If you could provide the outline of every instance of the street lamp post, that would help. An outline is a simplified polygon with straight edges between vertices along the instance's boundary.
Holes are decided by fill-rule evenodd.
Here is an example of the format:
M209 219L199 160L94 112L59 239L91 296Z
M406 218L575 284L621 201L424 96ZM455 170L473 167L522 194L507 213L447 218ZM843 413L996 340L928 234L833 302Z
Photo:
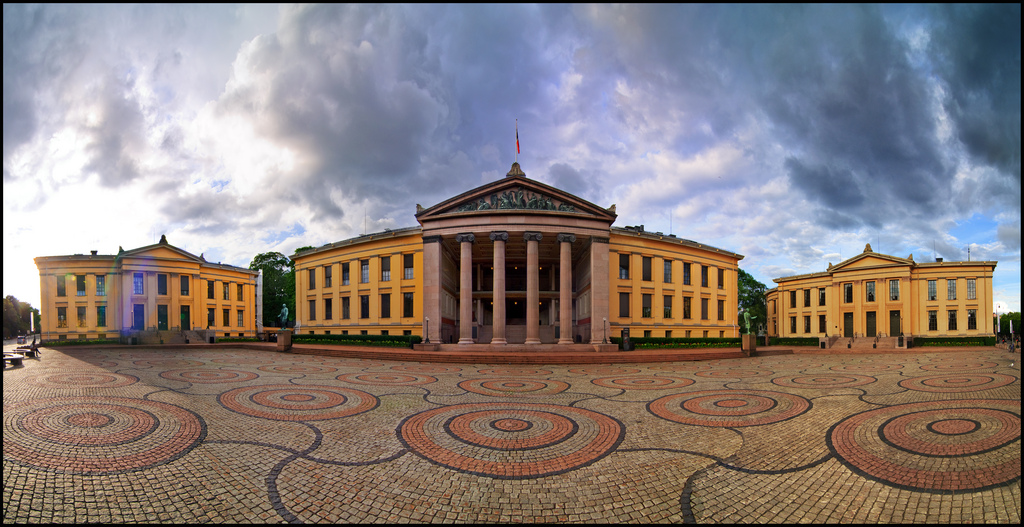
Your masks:
M425 317L426 324L424 325L425 339L424 343L428 344L430 343L429 336L429 321L430 323L429 317Z

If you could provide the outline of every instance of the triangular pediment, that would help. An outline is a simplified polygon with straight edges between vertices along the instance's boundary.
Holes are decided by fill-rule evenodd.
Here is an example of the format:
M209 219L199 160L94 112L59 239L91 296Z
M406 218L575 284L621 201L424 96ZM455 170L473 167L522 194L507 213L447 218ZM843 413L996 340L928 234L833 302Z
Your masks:
M840 271L848 271L860 269L887 267L914 266L915 262L911 260L878 253L868 253L866 252L831 267L829 270L834 273Z
M119 259L131 258L150 259L172 259L192 261L199 263L206 263L203 259L188 252L168 244L155 244L122 252L118 256Z
M416 216L420 223L442 217L461 215L502 214L547 214L581 216L604 220L611 224L615 219L614 209L606 209L562 190L522 176L515 176L502 179L473 189L428 208L418 210Z

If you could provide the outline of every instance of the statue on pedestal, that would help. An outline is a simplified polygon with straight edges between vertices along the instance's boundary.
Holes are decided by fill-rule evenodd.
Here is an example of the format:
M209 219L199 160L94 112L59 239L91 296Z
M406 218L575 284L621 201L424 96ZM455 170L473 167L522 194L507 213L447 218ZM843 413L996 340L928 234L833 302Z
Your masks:
M748 310L744 310L743 314L746 327L746 334L752 335L755 334L754 327L752 322L757 318L753 317Z
M279 327L285 328L288 320L289 311L286 304L282 304L282 309L279 315Z

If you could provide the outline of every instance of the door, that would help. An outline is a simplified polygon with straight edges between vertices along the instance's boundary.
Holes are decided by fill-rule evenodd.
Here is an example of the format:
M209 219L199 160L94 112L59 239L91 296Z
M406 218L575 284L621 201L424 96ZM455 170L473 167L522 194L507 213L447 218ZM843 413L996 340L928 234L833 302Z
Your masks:
M133 308L132 327L133 330L140 330L144 329L145 320L144 315L145 313L144 304L133 304Z
M889 325L891 329L890 332L890 336L898 336L902 334L901 325L901 318L899 310L891 310L890 313L890 320Z
M872 311L866 312L866 336L871 337L875 337L877 329L876 326L876 312Z
M191 329L190 306L184 305L180 307L180 329L184 331Z
M853 313L844 313L843 322L844 320L844 337L853 337Z
M168 330L168 305L158 305L157 308L158 312L157 329L163 331Z

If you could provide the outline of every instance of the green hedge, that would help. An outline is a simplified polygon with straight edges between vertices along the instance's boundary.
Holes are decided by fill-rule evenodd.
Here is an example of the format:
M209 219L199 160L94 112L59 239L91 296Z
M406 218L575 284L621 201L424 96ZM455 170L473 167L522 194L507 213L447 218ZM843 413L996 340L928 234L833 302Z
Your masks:
M996 343L996 336L977 336L975 337L914 337L912 341L914 347L942 347L965 346L994 346Z
M259 342L259 339L252 337L216 337L214 342L221 343L244 342Z
M72 346L85 345L113 345L120 344L120 341L115 339L91 339L83 340L76 339L72 340L54 340L46 341L39 345L49 347Z
M700 348L732 348L741 346L741 339L737 338L677 338L655 337L630 337L630 339L637 349L677 349ZM622 337L611 337L611 342L617 344L621 349Z
M341 335L299 334L292 336L292 343L314 344L351 345L393 347L404 347L409 348L421 342L422 338L417 335Z
M818 338L814 337L793 337L787 338L771 337L769 340L769 345L774 346L805 346L818 347L820 342Z

